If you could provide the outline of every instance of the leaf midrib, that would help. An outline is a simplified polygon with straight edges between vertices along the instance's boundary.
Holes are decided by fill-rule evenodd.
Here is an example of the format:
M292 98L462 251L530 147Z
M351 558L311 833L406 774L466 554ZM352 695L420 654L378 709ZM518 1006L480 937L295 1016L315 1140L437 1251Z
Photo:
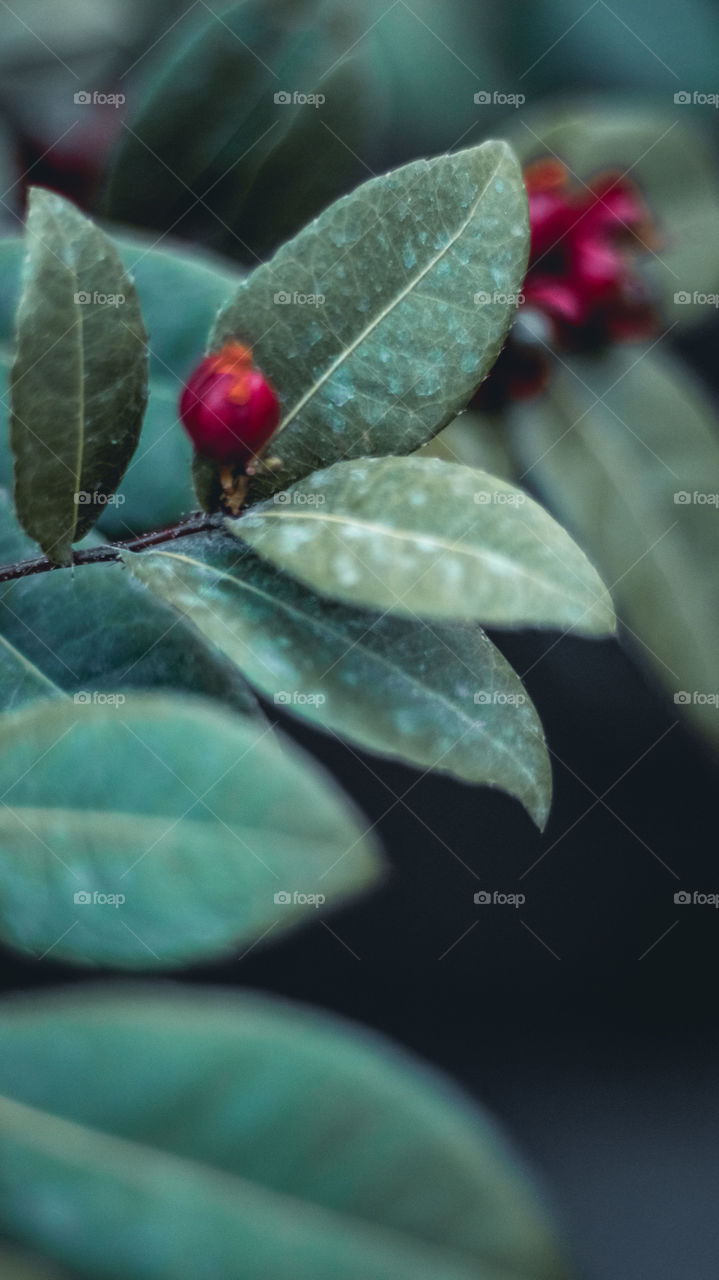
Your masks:
M466 721L469 727L479 729L484 737L489 739L494 747L500 744L500 750L519 767L529 782L532 792L541 794L541 789L522 759L518 758L500 738L492 737L484 725L471 718L440 691L415 679L405 668L391 663L385 657L362 645L362 651L379 664L396 674L412 687L416 688L426 697L428 692L444 704L454 715ZM242 579L236 578L227 572L208 565L189 556L173 552L151 552L146 554L163 557L169 560L181 560L205 573L209 573L228 581L235 587L255 594L295 616L306 624L308 619L313 627L318 625L316 618L305 613ZM343 642L347 639L341 632L331 626L323 619L320 624L323 629ZM521 680L516 677L521 687Z
M470 1280L478 1266L497 1264L504 1280L521 1280L525 1272L508 1271L506 1263L489 1255L484 1258L408 1232L396 1226L375 1223L369 1218L291 1193L216 1166L200 1158L177 1153L137 1137L127 1137L16 1099L6 1094L0 1094L0 1132L9 1133L21 1147L25 1145L87 1175L99 1176L108 1167L119 1177L138 1187L151 1178L157 1179L157 1162L178 1176L190 1171L193 1179L212 1184L213 1196L265 1216L265 1226L268 1233L289 1214L294 1221L311 1220L309 1226L319 1231L326 1221L342 1226L354 1236L371 1240L375 1248L382 1247L387 1251L389 1261L396 1252L407 1254L409 1260L427 1253L426 1276L434 1262L437 1276L442 1274L447 1263L462 1270L454 1273Z
M478 549L459 545L465 534L453 544L434 534L426 532L400 530L355 517L344 517L328 513L294 512L286 514L270 509L259 513L255 507L252 512L252 518L286 520L315 520L319 523L328 522L363 528L386 537L409 542L422 540L432 542L437 549L465 556L489 567L494 566L501 573L509 571L513 577L525 580L532 585L536 585L553 596L559 595L561 599L572 599L579 607L586 605L586 599L580 594L575 594L560 584L553 583L550 576L540 577L524 568L520 562L488 547ZM592 606L603 604L601 596L592 596ZM235 536L242 538L241 521L237 521Z
M464 233L474 217L478 207L500 168L504 157L504 152L500 152L497 162L471 207L469 213L457 231L417 275L411 278L403 290L393 298L373 320L366 325L348 346L344 347L327 369L297 402L286 416L280 425L278 436L301 411L366 338L377 328L451 249Z

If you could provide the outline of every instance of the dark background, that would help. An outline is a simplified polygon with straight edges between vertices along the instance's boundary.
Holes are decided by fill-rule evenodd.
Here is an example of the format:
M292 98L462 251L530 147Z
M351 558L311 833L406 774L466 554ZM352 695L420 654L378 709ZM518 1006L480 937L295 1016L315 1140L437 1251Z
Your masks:
M254 986L320 1005L377 1028L453 1075L494 1111L540 1174L584 1275L595 1280L713 1280L719 1254L719 1110L716 975L719 956L719 911L674 905L677 889L719 892L715 828L716 766L619 644L518 633L493 636L526 682L544 725L554 765L555 796L549 826L542 837L511 798L367 756L284 719L285 727L327 764L378 830L392 870L384 887L353 906L273 944L181 976L192 983ZM447 5L485 59L489 48L514 87L518 74L576 19L586 15L539 63L531 81L533 92L641 90L650 99L676 87L660 60L678 64L687 88L719 89L710 79L719 19L712 4L625 3L618 9L567 3L510 5L497 14L477 4ZM62 965L33 963L3 952L2 986L9 990L83 981L87 975ZM718 395L715 351L719 332L716 323L683 340L681 352ZM19 92L10 119L27 155L40 154ZM523 907L474 905L479 887L526 894ZM422 147L398 125L387 149L399 160ZM57 187L73 195L73 174L61 168L50 175ZM424 60L440 74L446 56L438 45ZM441 149L442 118L427 150Z

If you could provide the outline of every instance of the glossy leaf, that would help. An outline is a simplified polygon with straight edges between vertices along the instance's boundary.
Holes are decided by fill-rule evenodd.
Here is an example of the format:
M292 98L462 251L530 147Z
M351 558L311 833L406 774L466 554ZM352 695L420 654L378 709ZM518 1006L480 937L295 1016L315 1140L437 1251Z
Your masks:
M185 1273L197 1280L518 1280L561 1280L567 1274L545 1211L524 1169L484 1112L449 1083L374 1035L304 1008L255 995L122 985L14 1001L0 1010L0 1033L4 1048L0 1069L0 1222L20 1240L31 1238L50 1256L93 1277L163 1280Z
M4 940L25 952L83 963L139 968L185 964L223 954L316 914L317 904L306 897L322 893L330 908L377 877L378 859L363 822L313 761L257 723L221 710L216 704L193 698L134 694L122 702L74 704L44 702L0 721L0 931ZM306 896L277 903L275 893Z
M664 353L660 354L618 350L589 362L575 359L556 371L546 396L515 411L514 443L526 470L524 479L538 486L561 520L565 521L600 568L613 593L626 637L672 697L676 714L685 714L712 741L719 744L719 655L715 638L719 603L719 434L716 416L696 382Z
M134 280L149 338L149 395L139 445L118 488L117 500L102 507L97 527L110 539L121 539L174 523L198 507L191 478L192 447L177 417L178 400L185 381L203 355L204 337L218 310L241 278L237 264L196 250L190 255L165 238L157 249L147 237L125 234L111 237L126 270ZM0 241L0 418L6 417L6 373L12 361L12 329L20 278L22 239L14 238ZM0 483L12 486L11 453L0 444Z
M210 340L213 350L232 336L253 346L256 361L278 389L285 415L271 447L283 464L276 474L256 480L255 495L264 496L339 458L411 452L445 426L465 404L493 364L510 324L526 263L528 237L526 199L517 162L505 143L491 142L477 148L414 163L370 181L336 203L248 277L219 316Z
M211 696L244 715L261 715L255 696L232 664L201 641L161 599L149 598L120 563L99 563L25 577L0 584L0 710L14 709L35 697L69 697L81 702L127 693L132 688L182 689Z
M610 598L586 557L560 525L522 491L481 471L436 459L415 457L407 459L385 458L342 462L316 473L237 520L226 521L232 533L281 568L322 593L353 604L418 617L481 622L493 626L553 625L600 636L614 629L614 616Z
M49 557L60 563L70 563L72 545L91 528L120 481L138 442L147 393L146 338L136 291L108 237L62 197L38 188L31 191L26 228L27 255L22 293L17 315L17 350L11 376L11 440L15 461L15 503L22 525Z
M369 750L406 761L417 767L447 772L468 782L496 785L520 799L539 827L546 821L551 795L551 773L539 719L518 677L480 628L419 623L350 609L318 597L264 563L229 537L197 535L182 539L182 547L126 555L127 566L152 590L185 614L211 643L227 654L265 696L321 728L339 734Z
M560 106L523 112L521 120L510 126L509 135L523 162L550 152L559 156L580 180L588 181L599 171L627 172L629 179L637 182L657 224L662 243L657 251L640 254L637 261L666 307L666 323L687 326L707 320L709 308L693 301L695 290L703 298L719 287L719 241L715 233L719 206L719 168L701 111L679 102L673 109L643 108L634 101L624 103L597 98L564 102ZM625 41L620 25L612 17L608 20ZM691 301L683 300L688 291Z

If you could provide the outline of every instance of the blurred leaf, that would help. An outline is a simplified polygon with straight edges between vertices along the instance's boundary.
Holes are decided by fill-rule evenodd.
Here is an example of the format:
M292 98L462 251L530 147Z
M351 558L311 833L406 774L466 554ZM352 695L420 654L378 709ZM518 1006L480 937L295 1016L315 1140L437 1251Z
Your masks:
M239 519L226 521L229 529L267 559L321 593L355 605L417 617L479 622L492 626L567 626L581 633L602 635L615 629L612 603L596 572L567 533L527 494L479 470L436 459L416 457L346 461L314 474Z
M14 709L33 698L83 694L92 697L103 691L114 693L131 688L181 689L212 696L242 714L260 716L257 700L232 663L207 645L162 601L148 596L119 563L101 563L30 576L0 583L0 710ZM28 557L23 538L14 538L9 527L7 501L0 493L0 563L5 564Z
M435 457L483 470L511 484L518 484L517 469L506 439L506 425L501 417L485 414L470 410L460 415L418 452L419 457Z
M626 91L653 91L670 104L675 91L688 87L713 88L719 51L719 15L714 5L706 0L687 0L680 6L672 0L653 0L650 6L643 0L623 0L621 6L602 2L580 7L572 0L547 0L539 6L531 0L520 0L509 8L497 10L497 27L502 30L504 52L526 93L536 98L538 94L585 86L604 86L615 92L619 87Z
M719 594L719 440L716 417L697 383L664 353L643 354L619 348L594 361L573 359L556 372L545 397L514 410L514 441L525 472L599 566L616 599L619 618L640 655L670 694L689 693L689 701L676 707L711 740L719 743L719 707L711 702L695 702L695 695L719 695L719 654L716 641Z
M414 163L367 183L335 204L245 281L217 320L209 345L215 350L231 337L253 346L257 363L277 386L285 416L271 448L283 461L278 475L257 480L255 492L262 497L341 457L410 452L441 429L464 405L493 364L508 329L526 263L528 237L526 199L517 162L505 143L488 143L479 148ZM474 303L478 291L498 299L486 306ZM311 307L303 298L324 299Z
M542 1204L521 1165L484 1112L446 1081L379 1037L299 1006L253 995L121 985L6 1002L0 1016L3 1051L0 1074L2 1222L20 1239L32 1239L50 1255L95 1277L165 1280L183 1274L199 1280L521 1280L560 1280L567 1274Z
M540 828L546 820L551 796L551 771L539 720L519 678L480 628L426 624L354 610L316 597L227 538L199 534L182 538L182 547L125 556L131 571L189 618L212 644L228 655L263 694L318 727L348 738L363 748L471 782L498 786L520 799Z
M138 968L186 964L220 955L316 913L315 903L275 904L276 892L323 893L331 906L376 878L377 854L350 805L311 759L258 724L199 699L136 694L119 701L79 704L42 703L0 721L0 787L4 798L0 818L0 928L3 939L23 951L79 963Z
M49 557L60 563L70 563L72 545L95 523L107 497L114 492L138 443L147 392L146 338L136 292L109 238L68 202L50 192L37 188L31 190L26 229L27 255L22 294L17 314L17 351L11 375L11 442L15 460L15 504L22 525Z
M192 446L178 420L177 407L183 384L203 355L204 337L220 306L240 279L237 265L201 251L190 252L164 239L162 249L155 249L147 236L111 236L125 267L135 283L149 337L149 397L139 444L118 489L118 501L104 505L97 526L109 538L120 539L175 523L198 506L191 479ZM12 361L12 331L22 259L22 239L0 240L0 393L5 394L5 371ZM0 447L0 484L12 485L10 451Z
M656 253L641 255L638 261L665 306L669 322L685 326L707 320L708 307L675 303L674 295L683 291L709 293L719 288L719 239L715 233L719 216L719 165L700 110L678 104L673 109L599 98L565 102L534 110L525 109L508 134L524 163L549 151L555 153L584 181L603 169L624 172L641 187L665 245Z
M53 1263L36 1255L21 1251L0 1241L0 1272L5 1280L70 1280L67 1271L60 1272Z
M205 22L155 76L138 115L127 126L112 169L106 207L111 218L167 231L178 227L252 262L367 174L360 156L381 122L362 55L345 56L365 31L346 6L315 0L250 0L218 13L205 6ZM324 96L319 106L293 99L295 94Z

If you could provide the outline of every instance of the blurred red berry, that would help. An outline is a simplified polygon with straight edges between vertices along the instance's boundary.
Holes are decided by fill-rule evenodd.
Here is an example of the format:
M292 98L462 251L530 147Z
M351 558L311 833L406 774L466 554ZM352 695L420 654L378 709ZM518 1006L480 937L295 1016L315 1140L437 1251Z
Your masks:
M205 358L191 376L183 390L180 401L180 418L198 453L222 466L243 467L264 448L280 422L280 404L275 390L259 369L255 368L251 350L238 342L230 341L218 352Z
M550 373L550 351L596 351L613 342L642 338L657 330L657 314L643 280L635 270L633 258L639 250L653 250L659 243L652 219L637 188L625 177L603 172L587 185L573 182L567 168L555 158L542 158L523 172L529 203L530 231L530 262L522 290L524 298L515 327L490 376L476 394L472 407L498 409L508 398L524 398L541 391Z

